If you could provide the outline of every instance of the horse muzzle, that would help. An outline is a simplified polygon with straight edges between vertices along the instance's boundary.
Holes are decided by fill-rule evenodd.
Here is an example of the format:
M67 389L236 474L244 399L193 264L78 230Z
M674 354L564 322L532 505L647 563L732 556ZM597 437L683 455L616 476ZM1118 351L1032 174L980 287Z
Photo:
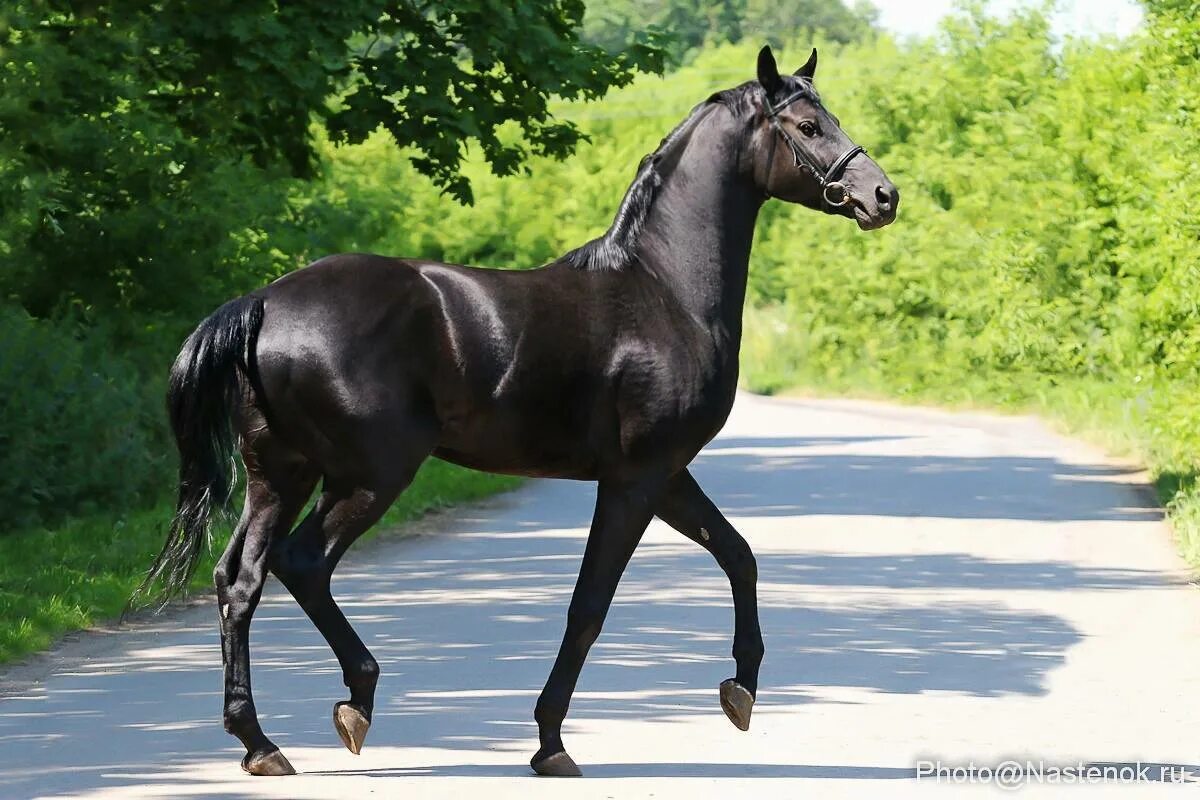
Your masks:
M891 182L884 179L883 183L877 184L870 198L865 200L850 194L843 186L841 189L845 199L839 204L830 204L840 206L849 206L854 218L862 230L873 230L884 227L895 221L899 202L899 191ZM830 188L840 185L832 182L826 188L827 193Z

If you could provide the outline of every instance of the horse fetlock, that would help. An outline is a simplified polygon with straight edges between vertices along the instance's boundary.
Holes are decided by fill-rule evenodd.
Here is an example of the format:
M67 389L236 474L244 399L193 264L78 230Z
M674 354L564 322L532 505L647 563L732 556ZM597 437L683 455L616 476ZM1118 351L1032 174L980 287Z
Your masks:
M540 696L534 708L534 719L540 728L545 728L554 724L557 720L561 719L560 709L556 707L560 704L554 704Z
M246 731L247 727L257 725L257 714L253 701L247 698L241 698L228 701L225 706L223 716L223 722L226 732L237 736Z
M368 655L350 665L343 673L344 684L350 688L360 687L373 688L377 684L380 674L380 667L374 658Z

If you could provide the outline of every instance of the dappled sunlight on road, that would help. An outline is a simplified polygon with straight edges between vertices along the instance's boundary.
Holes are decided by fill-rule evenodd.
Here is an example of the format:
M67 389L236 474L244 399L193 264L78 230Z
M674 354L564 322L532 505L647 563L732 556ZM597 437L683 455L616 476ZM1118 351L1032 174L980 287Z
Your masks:
M1045 444L1022 456L970 426L958 442L949 423L876 421L877 434L768 436L745 414L697 460L697 477L750 540L758 555L761 617L768 650L751 734L739 734L723 720L715 686L731 673L732 612L728 584L707 553L655 522L633 560L574 696L565 732L569 746L591 779L891 780L912 778L911 753L937 745L938 731L952 731L945 746L1031 747L1057 740L1054 704L1105 690L1119 703L1127 667L1080 655L1104 643L1132 608L1196 607L1158 550L1139 560L1108 558L1110 548L1162 535L1158 511L1120 468L1050 455ZM255 795L298 797L433 791L438 778L523 779L537 738L531 711L558 646L590 514L590 484L535 483L512 495L422 525L428 536L370 543L351 556L335 580L335 594L383 669L377 709L364 754L357 758L338 748L328 714L343 694L340 669L322 640L287 595L271 584L251 633L255 696L264 727L306 777L252 782ZM219 651L213 609L196 608L62 651L47 683L12 679L0 710L0 796L241 796L251 785L238 772L239 747L221 730ZM818 412L796 429L863 429L862 411ZM1007 738L971 727L980 715L1032 727ZM546 783L520 781L524 792L550 792Z

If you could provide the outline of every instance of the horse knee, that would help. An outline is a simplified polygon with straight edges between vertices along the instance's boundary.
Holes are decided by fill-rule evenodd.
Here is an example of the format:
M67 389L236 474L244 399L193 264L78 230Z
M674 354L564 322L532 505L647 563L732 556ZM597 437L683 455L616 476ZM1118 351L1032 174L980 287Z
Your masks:
M566 639L573 647L578 654L585 655L600 634L608 606L597 603L584 602L577 605L573 603L568 612Z
M602 626L602 622L596 621L582 626L577 630L573 639L573 644L577 652L582 655L587 653L598 637Z
M757 561L750 547L744 540L740 540L723 561L722 566L731 580L745 584L756 584L758 576Z
M741 580L750 583L756 583L758 578L757 559L747 545L744 555L738 562L737 573Z

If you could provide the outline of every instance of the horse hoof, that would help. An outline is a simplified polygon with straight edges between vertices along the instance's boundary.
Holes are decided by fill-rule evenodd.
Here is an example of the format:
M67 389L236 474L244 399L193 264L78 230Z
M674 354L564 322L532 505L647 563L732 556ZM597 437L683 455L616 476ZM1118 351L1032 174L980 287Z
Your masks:
M333 714L335 728L344 746L354 754L360 754L361 749L371 722L366 715L353 705L343 701L335 704Z
M731 722L740 730L745 731L749 729L752 710L755 700L752 694L732 678L724 681L720 684L720 701L722 708Z
M536 759L530 763L535 773L541 776L558 777L579 777L583 774L571 757L564 750L539 760Z
M287 759L278 749L264 754L259 753L249 754L242 760L242 769L249 774L259 776L283 776L296 774L295 770Z

